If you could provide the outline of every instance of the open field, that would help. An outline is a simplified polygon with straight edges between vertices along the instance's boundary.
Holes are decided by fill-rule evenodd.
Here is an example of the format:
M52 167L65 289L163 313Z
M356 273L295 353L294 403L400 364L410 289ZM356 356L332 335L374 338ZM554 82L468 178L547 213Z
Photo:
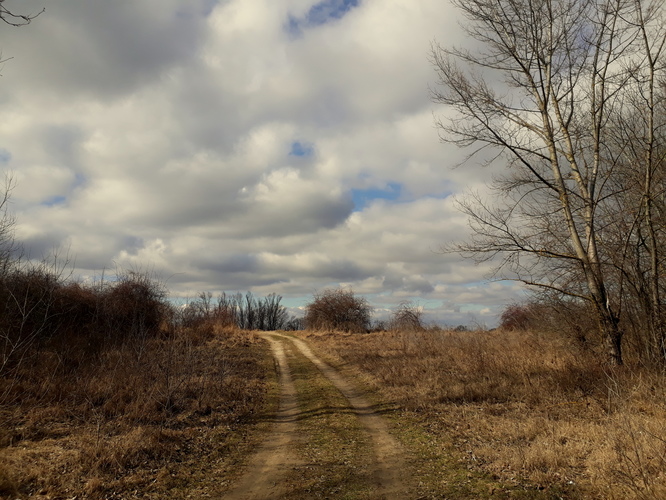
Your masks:
M364 335L304 333L304 337L332 363L347 372L356 374L384 400L394 402L400 410L392 414L393 425L407 442L416 429L427 436L422 444L422 455L439 453L428 449L437 445L443 453L449 445L470 471L470 478L479 473L496 481L505 487L513 485L548 493L547 498L666 498L666 406L664 376L652 370L633 368L608 368L598 362L599 357L581 347L557 339L524 332L470 332L424 331L420 332L383 332ZM489 496L499 493L490 486Z
M279 490L282 498L391 498L391 490L381 491L397 477L404 481L402 498L539 498L658 499L666 495L666 411L663 376L653 370L633 368L607 369L590 350L559 339L525 332L470 332L430 331L359 334L298 332L295 336L263 335L283 350L283 361L274 362L268 342L255 333L214 327L201 330L183 330L179 336L126 343L103 351L94 361L67 369L45 350L11 380L3 379L0 436L0 498L99 499L144 498L245 498L242 485L260 466L274 462L259 445L283 429L288 433L281 445L289 458L274 477L267 497ZM376 434L384 427L391 433L397 462L383 461ZM288 370L292 385L289 408L278 411L277 373L284 384L284 369Z
M56 358L47 352L34 355L33 362L11 380L3 379L0 413L0 498L196 498L213 495L227 484L234 464L248 452L264 419L261 411L274 411L274 379L265 379L273 370L265 345L250 333L221 330L204 336L191 332L174 339L150 339L140 343L129 343L106 351L87 365L64 370Z

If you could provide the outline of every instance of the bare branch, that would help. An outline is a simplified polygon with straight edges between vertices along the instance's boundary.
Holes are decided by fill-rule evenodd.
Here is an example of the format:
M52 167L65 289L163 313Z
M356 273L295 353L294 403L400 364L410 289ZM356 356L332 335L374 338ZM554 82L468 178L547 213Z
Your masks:
M5 6L5 0L0 0L0 19L7 24L13 26L18 27L26 25L31 23L31 21L40 15L45 11L45 8L35 14L17 14L13 12Z

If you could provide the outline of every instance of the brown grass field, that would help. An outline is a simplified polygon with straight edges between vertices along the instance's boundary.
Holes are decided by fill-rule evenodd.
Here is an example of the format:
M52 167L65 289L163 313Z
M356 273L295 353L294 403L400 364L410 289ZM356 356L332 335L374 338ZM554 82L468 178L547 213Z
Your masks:
M434 442L450 442L469 469L505 484L532 484L538 490L561 492L551 497L617 499L666 499L666 381L663 373L637 368L609 368L600 363L598 355L564 340L526 332L457 332L436 330L416 332L380 332L363 335L307 333L303 336L341 369L355 372L386 401L393 401L402 409L397 418L417 422Z
M416 457L411 466L424 471L431 466L431 482L421 487L425 498L454 498L459 486L444 483L475 481L464 498L541 498L666 499L666 382L664 374L654 369L631 367L608 369L593 350L561 338L526 332L491 331L459 332L436 330L361 334L299 332L331 365L356 378L385 409L392 428ZM91 360L72 367L63 364L63 351L36 351L11 378L0 379L0 498L90 499L220 497L261 438L277 401L272 359L265 342L253 333L208 326L202 329L186 329L171 337L129 341L101 351ZM443 480L441 468L456 469Z
M266 408L267 381L264 376L273 367L264 345L253 334L213 328L205 331L182 331L177 338L129 342L103 351L98 358L83 366L62 367L61 360L48 352L36 353L12 379L3 379L0 391L4 398L0 405L0 498L39 498L43 499L86 498L176 498L208 496L225 483L227 466L246 453L252 439L248 435L260 411Z

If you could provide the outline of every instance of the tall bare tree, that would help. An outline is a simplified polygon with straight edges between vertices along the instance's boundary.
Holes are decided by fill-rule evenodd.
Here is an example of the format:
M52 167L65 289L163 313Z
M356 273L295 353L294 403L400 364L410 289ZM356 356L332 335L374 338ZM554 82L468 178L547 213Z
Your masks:
M441 140L474 149L470 157L489 148L494 151L491 161L503 160L507 168L492 183L498 197L489 201L473 194L460 201L461 208L469 215L475 237L457 248L482 261L501 255L498 271L531 285L553 290L591 302L612 363L622 364L622 330L620 326L621 299L606 241L614 229L615 214L626 209L617 202L627 187L616 181L626 159L624 148L616 145L611 125L621 123L627 101L639 95L648 98L640 107L649 108L650 85L657 81L656 71L663 69L663 5L661 0L451 0L468 18L464 27L479 49L433 46L432 58L440 81L433 91L433 101L449 106L448 115L438 121ZM650 221L651 190L642 203L643 221ZM646 176L655 167L654 157L643 157ZM654 151L654 141L647 137L645 152ZM645 187L651 186L651 178L645 177ZM647 130L654 130L654 123L646 123Z
M664 119L664 92L658 89L659 80L664 84L664 68L663 57L666 41L666 19L664 15L663 2L651 3L635 0L639 41L641 47L640 56L630 69L632 74L632 86L635 91L629 95L635 99L630 102L638 119L620 128L627 133L628 150L631 154L630 162L641 167L642 173L641 206L639 211L641 224L637 225L638 230L644 229L646 235L645 246L649 257L648 276L649 289L648 325L653 346L652 351L659 353L663 360L666 355L666 332L664 327L662 302L660 288L660 270L663 259L659 234L664 221L659 222L659 211L664 205L659 201L663 199L663 180L664 163L666 159L665 152L659 143L659 137L663 139Z

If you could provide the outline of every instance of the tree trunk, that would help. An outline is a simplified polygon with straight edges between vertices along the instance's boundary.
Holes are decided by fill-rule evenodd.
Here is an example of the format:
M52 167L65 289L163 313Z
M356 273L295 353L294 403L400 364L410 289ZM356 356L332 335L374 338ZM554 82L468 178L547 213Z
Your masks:
M615 314L605 305L597 305L597 312L599 316L599 327L605 341L609 360L612 365L617 366L623 365L622 344L623 333L619 326L619 321Z

